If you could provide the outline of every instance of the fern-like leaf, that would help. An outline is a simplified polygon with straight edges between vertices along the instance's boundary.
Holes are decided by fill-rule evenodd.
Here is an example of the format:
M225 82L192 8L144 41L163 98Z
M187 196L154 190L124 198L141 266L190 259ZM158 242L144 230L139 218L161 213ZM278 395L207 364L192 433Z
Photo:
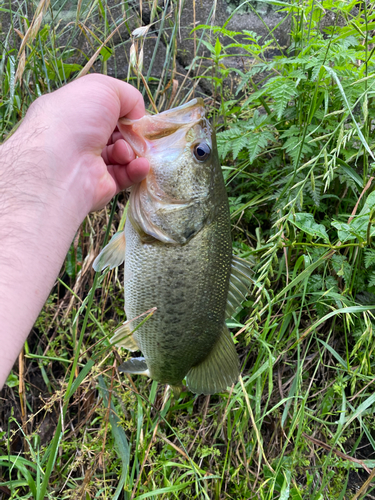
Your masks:
M232 152L233 158L235 160L243 149L245 149L249 152L250 162L253 162L256 156L267 146L269 141L272 141L274 137L271 131L267 130L267 115L262 115L256 109L253 116L246 122L239 122L234 125L232 125L230 129L217 134L217 141L220 158L224 158L230 152Z
M311 177L311 182L306 184L306 189L313 201L315 206L319 208L321 195L323 188L323 182L319 179L315 179L312 175Z
M234 161L237 157L240 151L246 147L247 147L248 142L250 137L246 136L238 136L234 142L233 140L232 149L231 147Z
M372 271L369 275L368 285L369 287L374 286L375 286L375 271Z
M249 152L249 156L250 164L254 161L256 157L267 145L269 141L272 141L273 135L268 131L255 131L247 137L247 141L246 148Z
M299 155L299 151L301 147L301 141L299 137L297 136L292 137L294 136L288 138L283 147L292 159L293 160L293 164L296 165ZM308 153L312 151L311 147L305 143L302 146L302 150L300 158L300 160Z
M281 119L284 111L288 104L297 94L296 86L294 81L288 78L284 77L277 77L269 80L266 85L267 91L269 95L273 98L274 102L274 108L277 114L277 118Z
M367 249L364 256L366 270L367 269L375 264L375 250L371 249Z

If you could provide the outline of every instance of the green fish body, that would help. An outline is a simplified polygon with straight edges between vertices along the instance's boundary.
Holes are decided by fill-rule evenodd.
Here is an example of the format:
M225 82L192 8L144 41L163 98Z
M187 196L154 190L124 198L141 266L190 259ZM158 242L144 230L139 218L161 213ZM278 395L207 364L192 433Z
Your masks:
M224 320L243 299L250 280L246 263L233 259L230 229L230 216L227 196L218 156L214 134L206 117L202 99L195 99L187 104L154 116L146 116L138 120L120 119L119 128L138 156L145 156L150 161L150 172L146 179L132 188L124 233L117 234L94 262L94 269L113 267L125 259L125 276L124 280L126 323L115 332L113 342L132 351L141 350L143 358L134 358L121 365L121 371L147 374L153 379L177 389L185 377L189 388L194 393L212 394L224 390L238 379L239 363L234 344ZM145 321L145 312L153 309L153 314Z

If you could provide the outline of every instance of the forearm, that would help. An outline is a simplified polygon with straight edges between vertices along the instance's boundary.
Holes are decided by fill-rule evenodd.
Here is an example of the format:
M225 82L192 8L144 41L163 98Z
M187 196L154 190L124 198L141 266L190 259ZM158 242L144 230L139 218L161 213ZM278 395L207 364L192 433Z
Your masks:
M85 214L84 211L78 212L73 199L69 194L69 185L58 185L47 164L48 162L44 149L44 141L42 137L23 137L22 145L16 135L0 147L0 162L7 168L0 168L0 389L5 381L29 333L53 286L75 233Z
M148 161L143 158L136 158L130 146L125 143L116 127L119 118L125 116L135 120L144 115L144 104L142 96L136 89L125 83L102 75L88 75L34 101L16 132L0 148L0 390L56 279L74 235L85 216L90 212L104 207L116 193L143 179L147 174L149 168Z

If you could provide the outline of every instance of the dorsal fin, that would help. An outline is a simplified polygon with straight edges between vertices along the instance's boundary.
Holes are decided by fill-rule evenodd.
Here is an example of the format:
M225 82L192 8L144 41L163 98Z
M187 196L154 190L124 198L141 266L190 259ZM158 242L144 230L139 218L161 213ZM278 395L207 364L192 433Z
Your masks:
M254 273L251 267L251 263L236 256L233 256L228 296L226 311L226 317L230 317L233 316L242 303L246 298L254 281L252 277Z

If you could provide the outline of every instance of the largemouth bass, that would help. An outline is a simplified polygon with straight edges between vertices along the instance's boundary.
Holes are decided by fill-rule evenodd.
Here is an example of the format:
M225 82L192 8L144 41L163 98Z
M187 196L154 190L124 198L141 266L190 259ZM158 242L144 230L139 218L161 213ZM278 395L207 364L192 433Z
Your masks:
M120 366L121 372L146 374L159 382L169 384L177 393L184 378L193 393L213 394L224 390L238 379L239 363L235 347L225 322L226 316L231 315L245 297L249 285L251 272L247 262L232 257L232 249L228 200L217 152L215 135L206 117L202 99L194 99L189 103L153 116L147 115L137 120L120 119L118 126L124 138L132 147L137 155L147 158L150 163L150 171L146 179L132 188L124 232L116 234L94 262L95 270L118 266L125 260L125 275L124 282L126 323L117 330L111 341L132 351L140 350L144 357L131 359ZM156 307L154 314L137 329L144 317L143 313Z

